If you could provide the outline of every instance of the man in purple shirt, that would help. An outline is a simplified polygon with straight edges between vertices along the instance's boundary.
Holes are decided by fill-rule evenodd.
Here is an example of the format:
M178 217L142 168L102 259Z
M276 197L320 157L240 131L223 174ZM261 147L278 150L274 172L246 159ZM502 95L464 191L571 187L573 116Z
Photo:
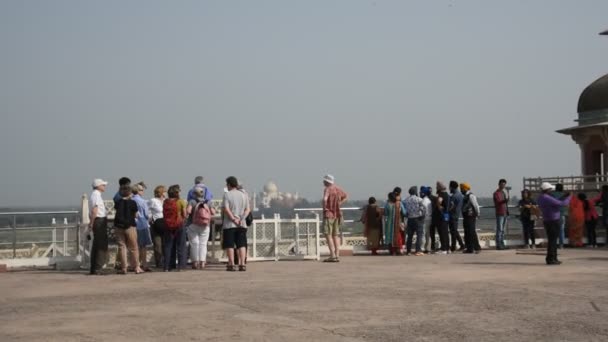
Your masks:
M541 185L542 194L538 198L537 203L542 213L546 233L548 241L547 255L546 260L547 265L558 265L562 263L557 258L557 241L560 230L560 222L561 208L569 205L570 199L570 193L565 198L561 199L554 198L551 194L556 188L552 185L546 182Z

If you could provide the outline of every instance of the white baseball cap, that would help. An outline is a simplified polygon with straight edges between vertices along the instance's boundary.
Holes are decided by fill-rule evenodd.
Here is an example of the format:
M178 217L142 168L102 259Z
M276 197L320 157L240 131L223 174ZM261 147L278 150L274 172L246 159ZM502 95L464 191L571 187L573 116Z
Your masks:
M556 188L553 185L547 182L545 182L541 184L541 190L545 191L549 190L553 190Z
M324 176L323 181L329 183L329 184L333 184L335 183L335 179L333 175L327 174L329 175Z
M107 185L108 183L108 182L101 179L94 179L93 184L92 182L92 187L95 188L96 188L103 185Z

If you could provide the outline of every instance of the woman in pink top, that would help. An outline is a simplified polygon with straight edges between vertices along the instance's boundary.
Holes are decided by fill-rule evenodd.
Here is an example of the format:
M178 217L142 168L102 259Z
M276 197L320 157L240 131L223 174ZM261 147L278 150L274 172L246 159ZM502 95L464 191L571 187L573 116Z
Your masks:
M588 241L588 245L592 248L597 248L597 242L596 229L598 218L599 217L595 208L598 198L588 200L585 193L579 193L578 198L582 201L585 214L585 224L587 231Z

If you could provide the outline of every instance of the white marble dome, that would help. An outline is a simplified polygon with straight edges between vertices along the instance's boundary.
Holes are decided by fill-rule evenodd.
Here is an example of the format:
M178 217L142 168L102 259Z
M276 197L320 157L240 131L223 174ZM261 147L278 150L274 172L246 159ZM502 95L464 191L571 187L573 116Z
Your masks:
M276 184L274 182L270 181L264 187L264 192L266 192L268 194L273 194L278 193L278 188Z

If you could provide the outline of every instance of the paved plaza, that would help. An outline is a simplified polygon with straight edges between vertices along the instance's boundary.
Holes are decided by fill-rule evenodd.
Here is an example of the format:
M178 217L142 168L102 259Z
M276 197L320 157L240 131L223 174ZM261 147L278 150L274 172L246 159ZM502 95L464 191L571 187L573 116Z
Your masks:
M228 273L219 265L204 271L118 276L88 276L81 272L27 271L0 274L0 341L385 341L608 341L608 250L568 249L561 254L562 266L545 266L543 255L521 255L512 250L502 252L486 251L479 255L463 255L412 257L366 256L344 257L340 264L327 264L311 261L250 263L246 273Z

